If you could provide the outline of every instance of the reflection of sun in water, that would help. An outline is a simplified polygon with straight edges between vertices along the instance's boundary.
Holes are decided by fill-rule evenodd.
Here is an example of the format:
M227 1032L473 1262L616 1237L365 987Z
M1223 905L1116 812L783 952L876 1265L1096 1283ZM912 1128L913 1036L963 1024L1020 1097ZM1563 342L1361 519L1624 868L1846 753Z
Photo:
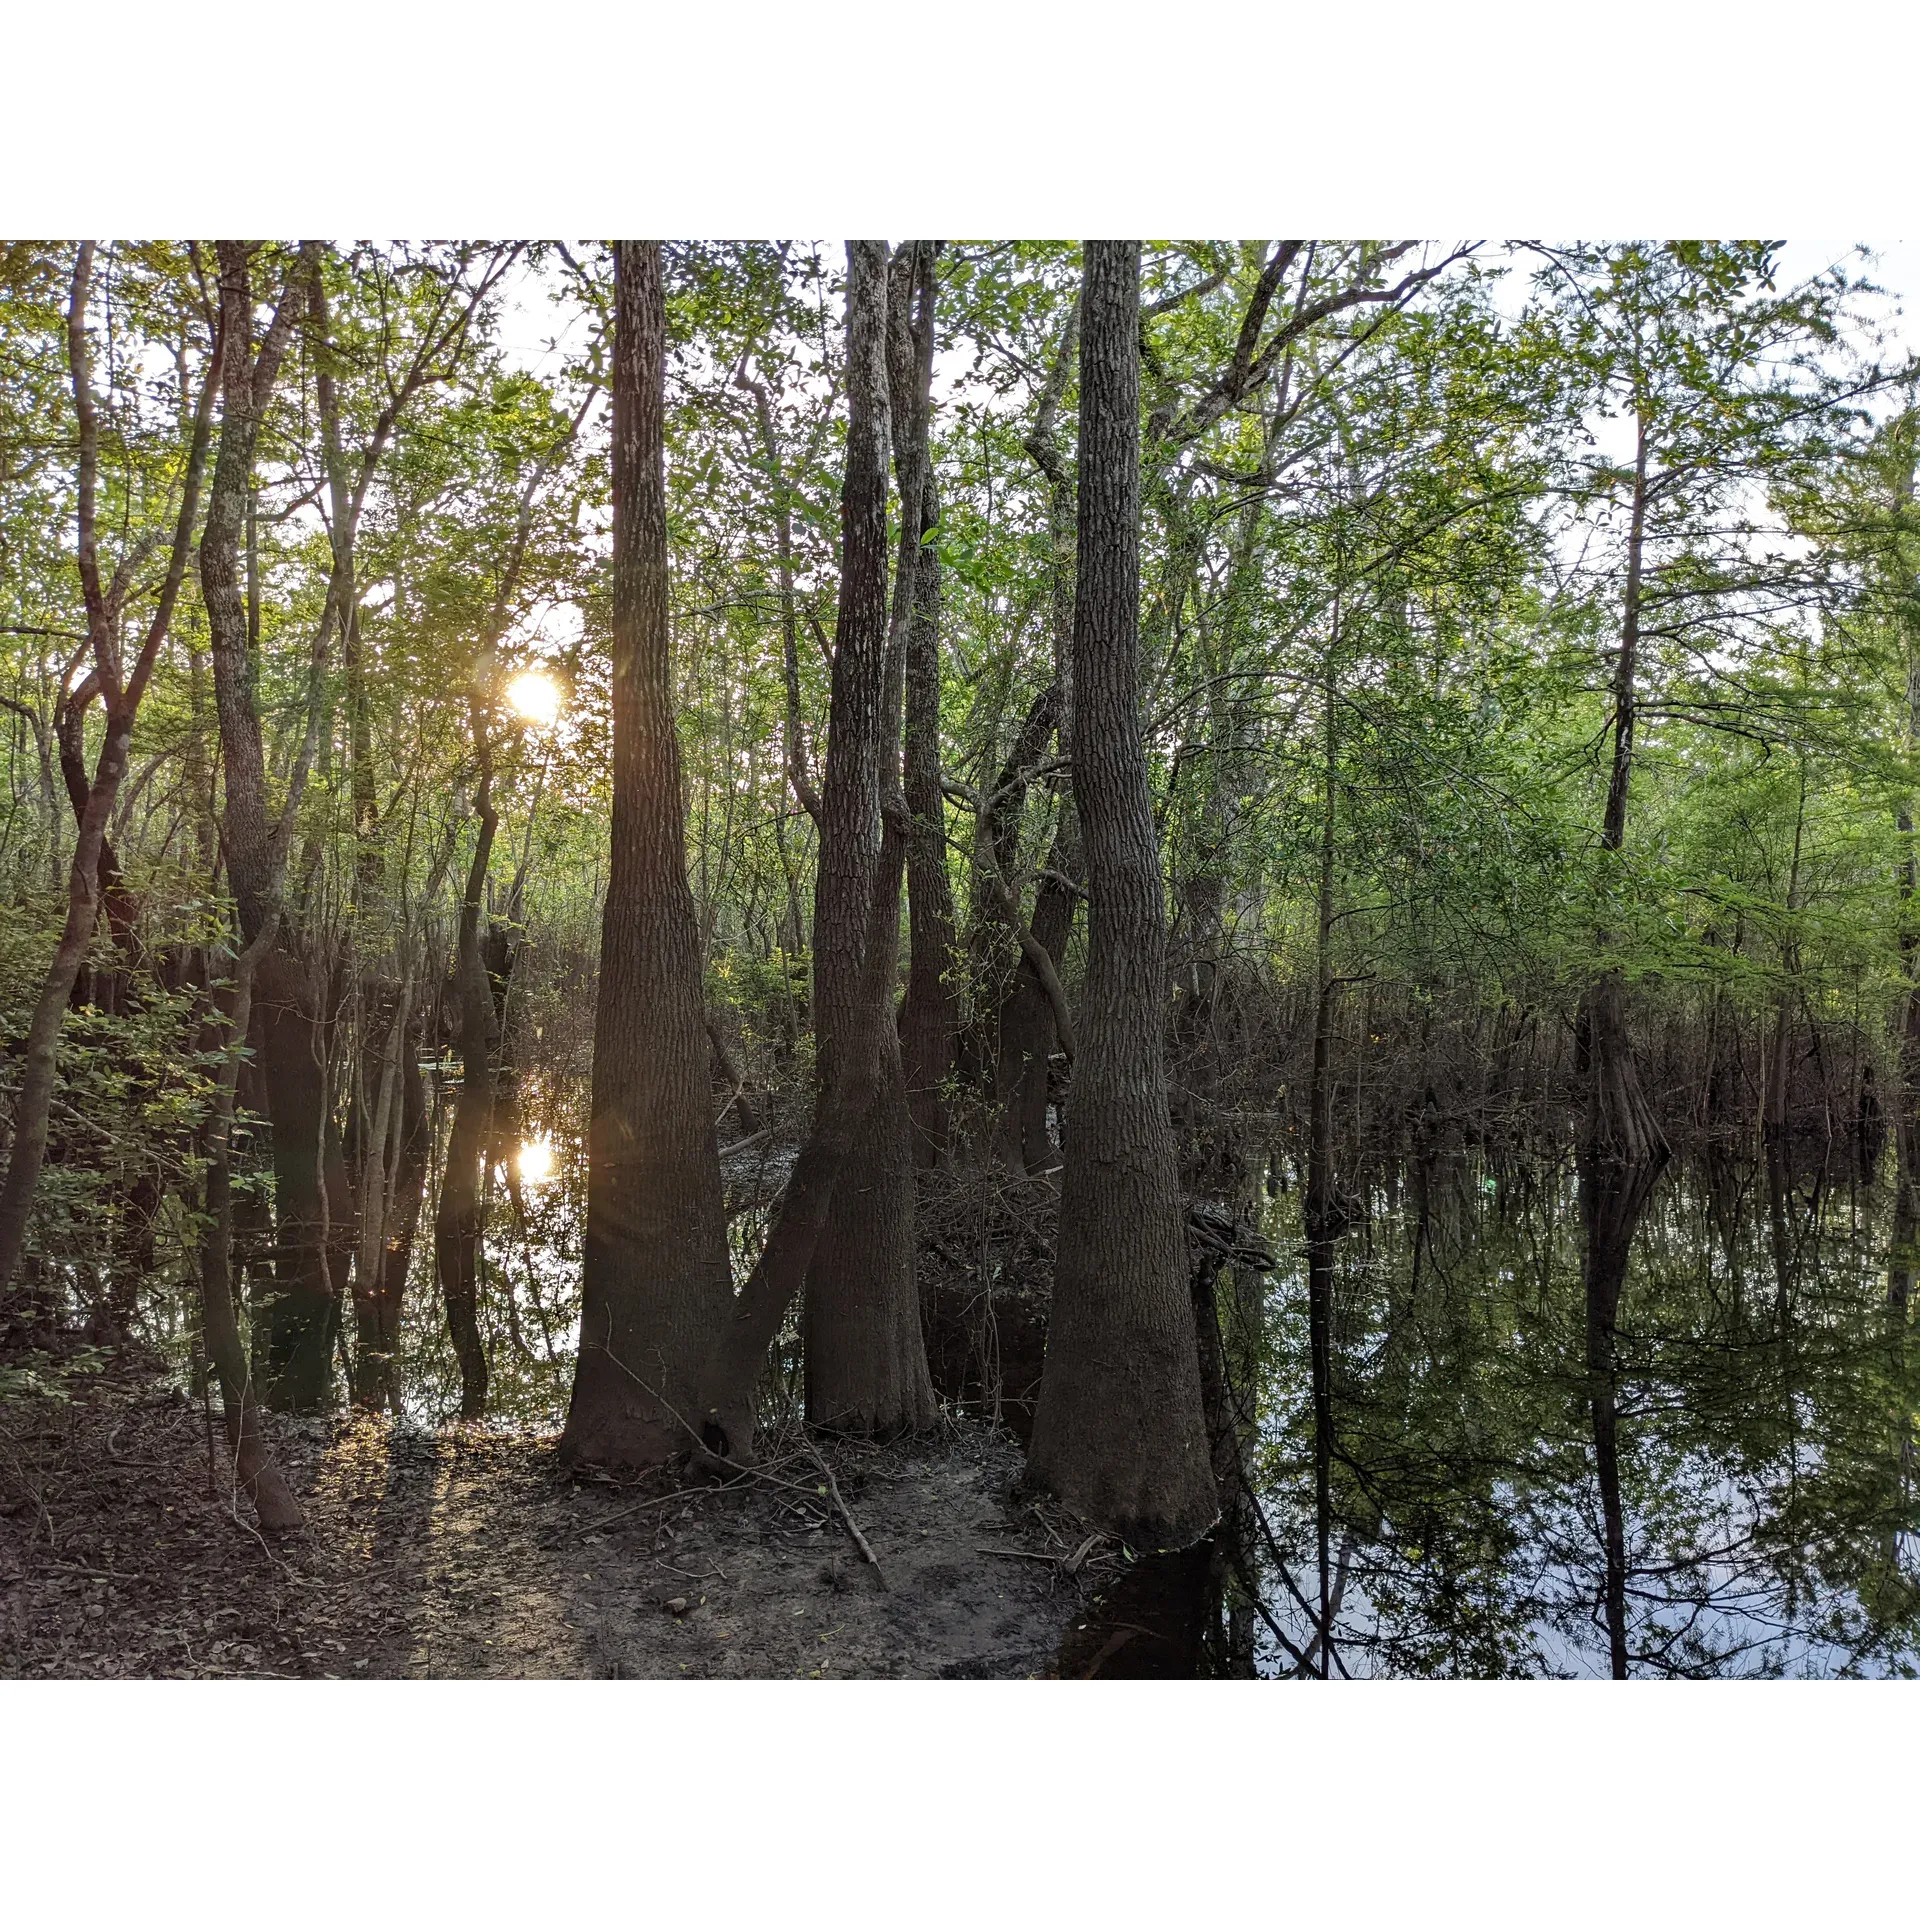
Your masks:
M551 1142L541 1136L522 1140L517 1155L518 1171L523 1184L538 1187L552 1178L554 1170L554 1154Z
M530 670L516 675L506 689L509 704L525 719L542 726L552 725L557 718L562 702L561 688L552 677L543 672Z

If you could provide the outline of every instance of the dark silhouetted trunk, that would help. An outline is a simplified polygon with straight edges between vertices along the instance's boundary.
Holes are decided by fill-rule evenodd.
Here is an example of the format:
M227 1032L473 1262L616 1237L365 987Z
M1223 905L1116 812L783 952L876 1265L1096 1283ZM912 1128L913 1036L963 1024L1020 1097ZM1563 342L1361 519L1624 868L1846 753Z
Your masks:
M817 1425L876 1434L916 1430L930 1422L935 1406L925 1358L914 1266L912 1154L905 1079L892 1012L893 966L877 974L870 946L898 947L898 874L891 917L879 901L882 797L906 819L898 765L906 619L900 622L900 646L890 664L887 577L887 480L889 453L886 246L876 241L849 243L848 366L849 429L842 497L842 561L834 653L828 758L822 787L814 937L815 1022L821 1078L829 1089L874 1013L877 992L884 1034L870 1102L858 1123L859 1149L839 1174L807 1278L804 1323L808 1418Z
M702 1441L712 1457L744 1465L754 1458L756 1392L768 1353L787 1311L808 1277L838 1183L859 1155L863 1126L879 1095L884 1055L892 1044L889 990L895 966L899 892L905 861L905 825L896 817L883 821L864 963L864 988L829 1079L817 1095L814 1119L783 1193L761 1255L735 1301L701 1375Z
M1165 909L1138 709L1139 459L1138 242L1088 242L1081 317L1078 536L1074 641L1074 779L1090 895L1087 973L1066 1123L1065 1160L1051 1322L1030 1458L1032 1479L1136 1547L1176 1547L1197 1539L1218 1516L1201 1397L1175 1142L1169 1120L1163 1045Z
M1896 823L1900 838L1898 947L1904 984L1898 1034L1899 1081L1894 1122L1896 1157L1896 1197L1887 1299L1890 1312L1904 1323L1910 1309L1916 1268L1920 1266L1920 935L1917 858L1912 799L1907 798L1897 808ZM1920 747L1920 608L1910 581L1901 607L1906 653L1905 744L1910 754ZM1914 466L1908 459L1896 475L1895 507L1910 514L1914 499ZM1905 420L1910 435L1913 423L1911 414Z
M375 1133L383 1164L363 1181L361 1246L356 1263L354 1400L363 1408L395 1407L400 1323L431 1144L428 1105L418 1059L419 1025L405 984L389 1031L388 1052L394 1078L387 1084L384 1069L381 1101L398 1107Z
M710 1086L697 919L686 872L681 771L673 716L663 447L665 311L658 242L617 243L613 459L615 530L612 619L614 752L611 864L597 993L581 1346L562 1450L570 1460L628 1469L685 1454L698 1431L698 1376L728 1314L731 1284Z
M461 1371L461 1419L476 1419L486 1412L488 1361L479 1322L483 1230L483 1165L492 1132L495 1103L495 1055L498 1038L493 999L480 949L480 928L487 872L499 819L492 800L492 760L489 727L491 652L489 648L470 705L480 772L474 805L479 827L463 896L452 982L462 1074L435 1220L436 1263L449 1334Z
M1335 982L1332 970L1338 757L1337 653L1339 638L1337 599L1334 634L1328 649L1323 685L1323 788L1317 902L1315 1009L1309 1109L1308 1163L1303 1201L1308 1255L1310 1370L1313 1415L1318 1611L1314 1642L1320 1678L1328 1678L1333 1644L1331 1546L1332 1512L1331 1468L1334 1432L1332 1381L1332 1324L1335 1245L1345 1223L1336 1197L1333 1146L1333 1039Z
M1602 970L1587 990L1580 1013L1581 1047L1588 1079L1586 1146L1590 1152L1630 1163L1664 1160L1668 1146L1640 1082L1632 1045L1626 978L1618 967ZM1636 680L1648 497L1648 441L1645 415L1639 419L1628 540L1628 565L1613 703L1613 758L1602 832L1603 858L1611 868L1623 851L1631 782L1637 714ZM1608 943L1608 928L1596 929L1596 942L1603 950Z
M1917 909L1914 828L1910 808L1903 805L1896 817L1904 848L1900 872L1901 925L1898 940L1904 980L1897 1045L1899 1068L1895 1121L1896 1189L1887 1297L1890 1311L1904 1321L1911 1305L1916 1267L1920 1267L1920 928L1912 924ZM1914 678L1920 683L1920 655L1916 655ZM1914 698L1920 708L1920 684L1916 684Z
M1657 1160L1628 1160L1585 1152L1580 1161L1580 1196L1585 1229L1586 1361L1597 1476L1602 1508L1604 1565L1602 1599L1612 1678L1626 1679L1629 1659L1626 1620L1627 1551L1619 1469L1617 1323L1633 1237L1650 1201L1661 1168Z
M232 1258L234 1205L230 1158L231 1133L240 1060L236 1047L222 1064L209 1132L206 1207L209 1222L201 1266L201 1313L207 1356L219 1384L234 1481L253 1500L262 1530L283 1534L302 1527L303 1517L263 1431L250 1364L237 1322L235 1278ZM248 1032L254 975L260 956L277 929L272 919L238 959L231 997L230 1032L237 1036Z

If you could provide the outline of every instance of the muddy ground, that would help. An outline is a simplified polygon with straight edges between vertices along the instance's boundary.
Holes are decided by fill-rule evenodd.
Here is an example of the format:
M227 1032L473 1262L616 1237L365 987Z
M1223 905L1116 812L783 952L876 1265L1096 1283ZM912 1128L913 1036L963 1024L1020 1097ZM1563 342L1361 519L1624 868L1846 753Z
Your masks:
M309 1526L285 1544L263 1540L235 1501L201 1407L151 1378L95 1380L72 1403L14 1402L0 1408L0 1677L1039 1677L1060 1671L1059 1649L1121 1566L1115 1554L1059 1511L1019 1492L1022 1456L1004 1431L960 1417L929 1439L881 1449L843 1442L773 1458L751 1487L579 1484L557 1466L552 1435L396 1428L384 1419L278 1421L275 1430ZM878 1570L855 1544L854 1526L870 1545Z

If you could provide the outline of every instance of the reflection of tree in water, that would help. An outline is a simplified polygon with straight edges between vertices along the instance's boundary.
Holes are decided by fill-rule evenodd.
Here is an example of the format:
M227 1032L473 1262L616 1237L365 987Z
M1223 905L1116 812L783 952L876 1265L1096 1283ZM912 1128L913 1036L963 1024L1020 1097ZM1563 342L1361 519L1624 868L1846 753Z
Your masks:
M1338 1663L1357 1674L1719 1674L1908 1672L1920 1664L1920 1512L1913 1458L1920 1361L1903 1316L1889 1315L1881 1201L1804 1171L1797 1185L1778 1156L1773 1166L1669 1170L1649 1194L1641 1181L1594 1182L1584 1209L1574 1170L1435 1160L1397 1175L1341 1248L1332 1301L1334 1544L1346 1574L1333 1641ZM1274 1275L1256 1477L1276 1550L1294 1570L1316 1557L1306 1261L1295 1254ZM1313 1633L1314 1595L1301 1604L1273 1577L1264 1602L1297 1644ZM1262 1628L1263 1667L1294 1669ZM1282 1218L1274 1244L1299 1248Z

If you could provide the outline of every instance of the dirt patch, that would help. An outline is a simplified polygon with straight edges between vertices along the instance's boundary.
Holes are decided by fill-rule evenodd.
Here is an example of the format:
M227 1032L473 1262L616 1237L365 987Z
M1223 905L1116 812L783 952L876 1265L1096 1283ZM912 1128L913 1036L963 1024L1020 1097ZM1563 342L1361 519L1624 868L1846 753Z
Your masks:
M267 1675L353 1677L1013 1677L1048 1673L1064 1632L1115 1563L1075 1538L1061 1515L1015 1493L1022 1457L1005 1433L959 1417L937 1439L882 1448L823 1444L820 1457L880 1565L862 1558L818 1464L804 1452L775 1460L752 1487L578 1485L559 1470L551 1435L395 1428L384 1420L282 1422L281 1453L308 1517L308 1531L282 1546L263 1540L234 1507L221 1460L209 1465L203 1410L147 1381L103 1380L72 1405L11 1406L0 1420L0 1675L58 1677Z

